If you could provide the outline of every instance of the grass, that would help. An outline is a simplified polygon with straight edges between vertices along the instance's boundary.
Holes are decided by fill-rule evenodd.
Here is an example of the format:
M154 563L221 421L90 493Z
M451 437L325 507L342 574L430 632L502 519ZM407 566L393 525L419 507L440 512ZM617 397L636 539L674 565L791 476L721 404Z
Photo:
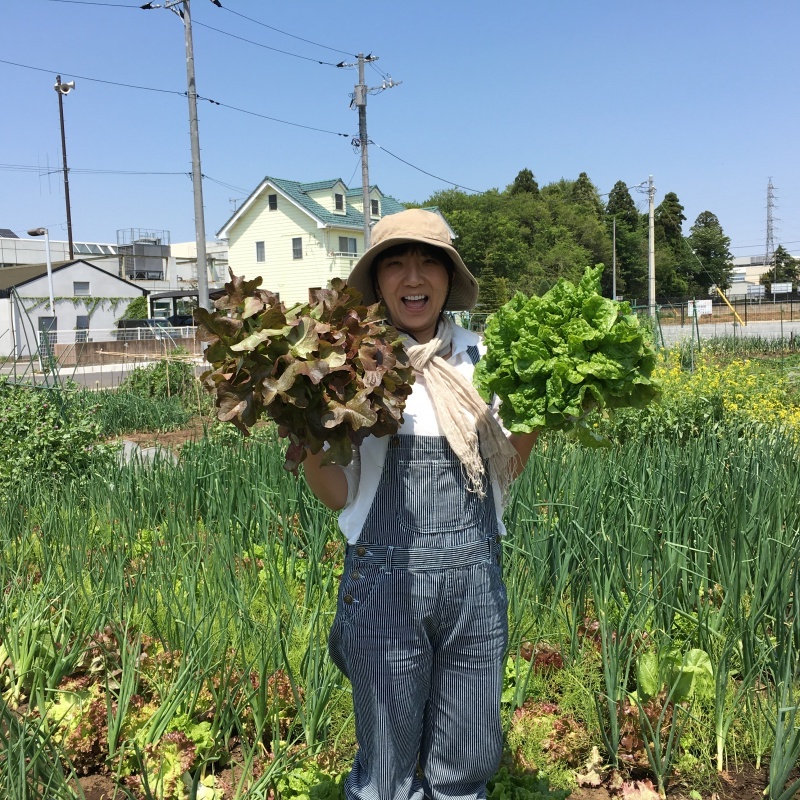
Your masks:
M351 760L355 740L347 681L328 662L325 643L342 566L342 547L334 517L311 496L303 481L284 472L282 446L267 426L249 441L217 435L185 446L178 462L116 463L80 482L39 482L33 474L15 484L0 509L0 582L0 794L15 800L46 784L51 797L69 797L72 772L105 770L134 792L150 786L158 797L180 797L175 777L185 772L236 797L266 798L275 786L287 799L306 778L336 795L335 777ZM533 763L558 786L569 787L596 745L604 767L615 767L625 780L646 770L663 792L676 781L696 787L714 786L717 771L770 756L770 797L781 798L800 743L793 709L798 686L800 547L800 444L778 428L765 435L746 435L723 420L688 437L623 437L612 450L586 451L561 436L543 436L507 507L506 573L509 599L510 651L502 710L509 731L510 763L516 776ZM713 680L703 679L704 658L711 665Z

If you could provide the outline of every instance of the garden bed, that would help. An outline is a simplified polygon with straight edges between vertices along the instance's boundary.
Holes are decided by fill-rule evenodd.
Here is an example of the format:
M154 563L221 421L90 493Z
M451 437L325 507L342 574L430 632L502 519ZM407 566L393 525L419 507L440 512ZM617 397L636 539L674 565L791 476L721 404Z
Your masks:
M122 787L131 797L188 798L184 778L204 787L197 797L335 800L355 746L348 684L327 658L326 636L333 614L343 551L334 516L312 498L304 483L283 470L283 447L267 424L246 441L229 431L196 414L189 424L168 432L126 433L139 446L161 445L179 457L146 463L92 462L90 450L76 475L69 473L69 439L57 474L19 470L3 487L0 508L0 697L0 795L71 798L78 781L90 800ZM560 436L543 436L508 505L505 565L509 599L510 650L501 712L509 735L504 770L490 787L489 800L556 797L563 786L574 800L651 799L647 787L660 785L669 800L753 800L799 777L800 717L791 716L799 695L800 557L800 444L796 360L683 362L677 351L660 369L666 396L659 408L605 422L617 442L611 450L589 451ZM50 397L23 396L37 414ZM43 441L44 453L60 453L53 438ZM596 747L595 776L586 764ZM533 769L550 782L534 784Z

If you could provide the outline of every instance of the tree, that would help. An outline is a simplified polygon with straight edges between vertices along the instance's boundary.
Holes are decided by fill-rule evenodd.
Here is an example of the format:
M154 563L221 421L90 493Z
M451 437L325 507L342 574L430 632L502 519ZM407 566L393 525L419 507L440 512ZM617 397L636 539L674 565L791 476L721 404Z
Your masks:
M493 313L508 301L508 289L506 279L497 276L490 264L482 272L478 280L479 284L479 298L476 310L482 313Z
M675 193L669 191L655 210L654 215L656 254L656 262L655 266L657 295L664 297L686 296L689 289L689 282L687 278L687 262L694 257L687 250L682 231L682 223L686 218L683 213L684 209Z
M760 283L766 286L766 291L770 294L773 283L792 283L794 286L800 282L800 259L795 258L780 244L773 253L773 265L770 270L762 275L760 279Z
M687 241L690 248L694 253L694 257L689 260L686 271L690 293L706 294L713 284L724 290L730 286L732 270L732 255L730 251L730 238L725 235L718 218L711 211L703 211L698 216L690 231Z
M646 296L648 279L646 226L640 226L640 216L628 189L623 181L617 181L611 191L606 209L607 230L610 237L614 240L614 227L616 227L616 253L617 275L616 284L617 294L623 294L632 299L636 299ZM611 285L611 270L607 269L602 278L604 292L610 295Z
M617 226L626 225L629 230L634 231L639 227L639 214L633 201L628 188L623 181L617 181L609 194L609 199L606 208L606 213L609 218L616 218Z
M520 194L528 194L539 195L539 187L534 175L530 169L526 168L518 173L513 183L509 189L509 194L513 195Z
M578 178L574 183L572 189L572 198L573 202L590 210L599 217L602 215L602 206L597 189L589 178L586 172L581 172Z
M669 191L654 212L654 222L656 239L673 246L680 245L682 237L682 223L686 218L683 213L684 209L675 193Z

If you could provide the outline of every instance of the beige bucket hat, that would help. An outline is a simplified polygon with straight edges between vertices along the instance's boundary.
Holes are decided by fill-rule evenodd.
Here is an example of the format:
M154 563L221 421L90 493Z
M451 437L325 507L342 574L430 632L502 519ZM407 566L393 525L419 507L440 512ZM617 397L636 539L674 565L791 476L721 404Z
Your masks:
M443 309L453 311L470 310L476 305L478 294L478 283L466 266L453 245L447 225L437 213L420 209L410 209L386 216L377 222L371 232L371 246L359 260L349 275L347 283L361 292L365 303L370 304L376 302L370 271L375 258L389 248L399 244L419 242L441 248L448 253L455 266L450 294Z

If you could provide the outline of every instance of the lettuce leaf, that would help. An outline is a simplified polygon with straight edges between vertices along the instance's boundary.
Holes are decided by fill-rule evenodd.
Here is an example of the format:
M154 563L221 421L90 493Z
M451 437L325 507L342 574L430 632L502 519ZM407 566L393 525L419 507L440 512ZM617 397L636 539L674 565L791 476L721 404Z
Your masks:
M650 336L626 303L619 303L603 297L599 292L603 264L587 269L577 285L563 279L542 297L527 297L519 292L487 321L485 333L486 355L476 367L474 379L479 392L487 401L495 394L501 399L500 415L506 427L514 433L527 433L542 429L571 431L581 443L591 446L609 445L587 423L587 415L596 409L606 410L629 406L641 407L659 397L660 387L651 376L655 365L655 354Z
M390 435L398 430L414 376L398 332L385 321L385 312L379 304L364 306L359 293L336 278L327 289L317 291L315 302L287 309L276 294L260 289L261 278L246 280L231 273L231 279L213 311L196 310L194 316L200 326L199 336L208 343L204 354L211 367L200 377L205 388L214 395L219 420L231 422L245 434L265 415L277 423L279 435L290 439L284 467L293 472L306 456L307 448L316 454L327 445L324 463L349 464L353 445L358 445L369 435Z

